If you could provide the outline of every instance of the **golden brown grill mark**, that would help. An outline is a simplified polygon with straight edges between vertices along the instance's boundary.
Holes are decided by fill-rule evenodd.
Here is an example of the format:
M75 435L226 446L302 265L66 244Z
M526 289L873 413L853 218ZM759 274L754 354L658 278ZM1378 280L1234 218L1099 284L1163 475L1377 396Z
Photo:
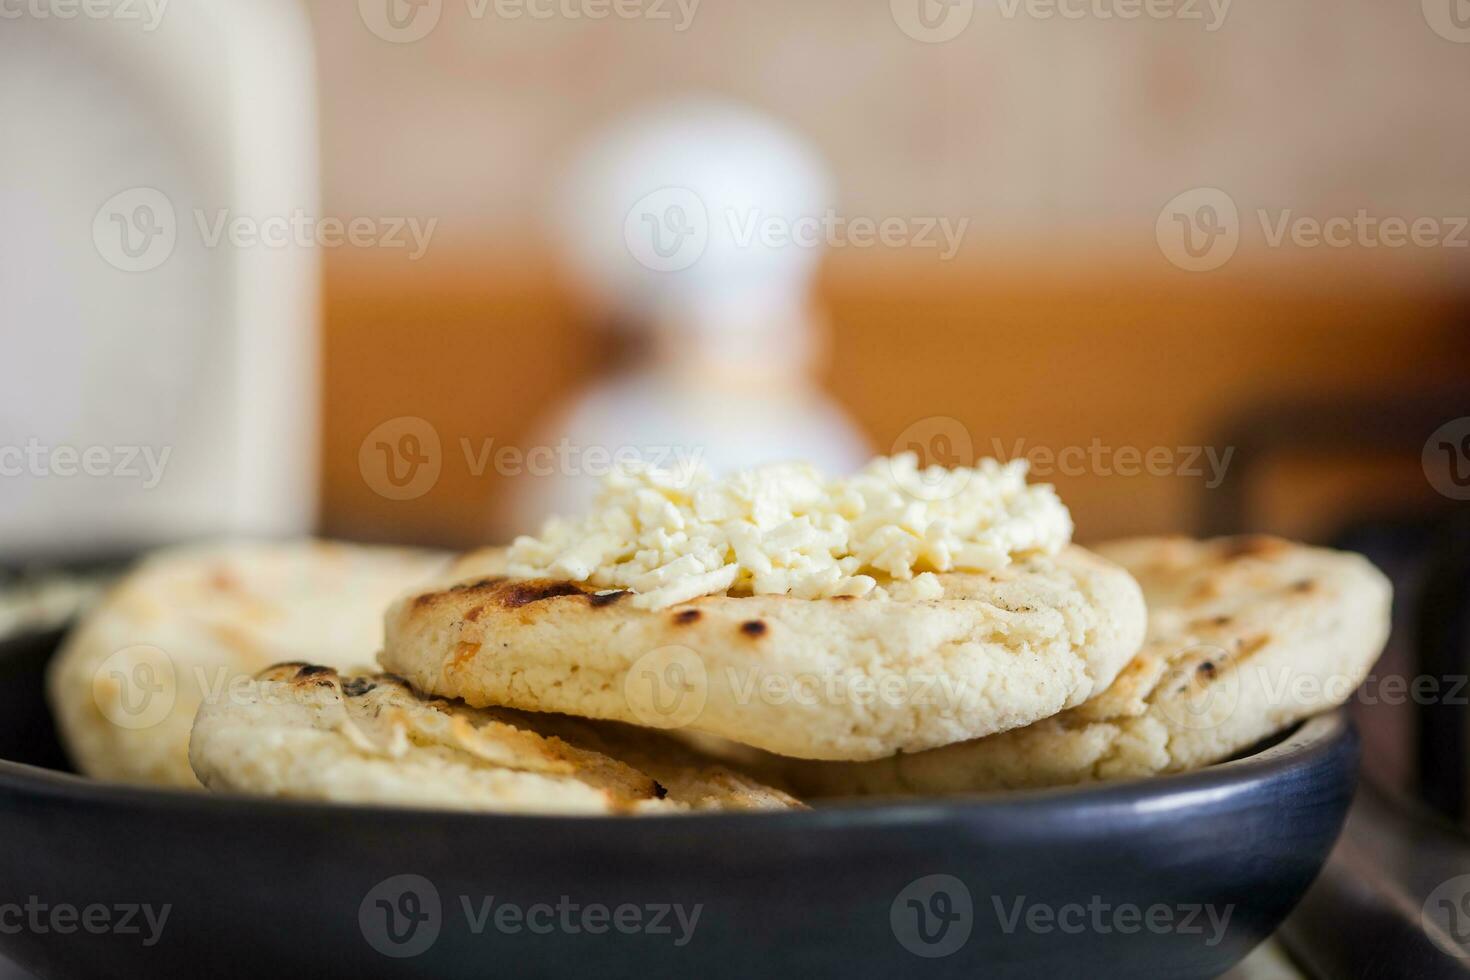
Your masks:
M1216 576L1208 576L1200 580L1191 592L1190 598L1196 601L1206 601L1218 598L1222 595L1220 578Z
M473 607L462 617L465 622L478 622L490 605L505 609L515 609L541 602L566 597L585 597L590 608L604 608L615 605L631 594L625 590L600 592L591 591L573 582L548 579L531 579L517 580L495 577L457 585L442 591L425 593L416 597L413 602L415 608L427 608L450 596L462 601L467 596L484 599L485 603Z
M228 592L241 590L240 582L229 568L222 566L214 569L209 578L209 586L217 591Z
M425 592L417 596L414 600L414 607L419 608L432 606L444 595L480 594L492 595L497 588L507 580L503 577L496 576L455 584L442 591Z
M1291 546L1283 540L1266 535L1243 535L1230 538L1222 546L1221 555L1223 559L1230 560L1248 557L1267 557L1288 550Z
M461 669L480 651L481 645L463 641L457 644L450 659L449 670L455 670Z
M583 589L573 583L541 580L529 580L502 585L496 591L493 598L506 608L516 608L560 597L584 595Z
M1263 648L1272 640L1270 634L1260 634L1250 637L1242 637L1236 640L1237 649L1232 661L1237 665Z

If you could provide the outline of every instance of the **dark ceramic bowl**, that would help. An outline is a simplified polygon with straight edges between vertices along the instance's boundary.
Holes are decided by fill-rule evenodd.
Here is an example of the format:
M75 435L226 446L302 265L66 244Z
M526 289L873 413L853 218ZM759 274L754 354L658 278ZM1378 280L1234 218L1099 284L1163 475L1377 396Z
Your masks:
M41 672L58 638L55 634L0 643L0 757L0 816L0 951L42 976L360 976L857 977L1203 977L1221 974L1276 928L1318 872L1342 825L1354 785L1357 739L1342 715L1320 717L1235 761L1190 774L1078 789L832 806L805 812L628 819L535 818L325 805L144 790L90 781L46 767L64 766L41 695Z

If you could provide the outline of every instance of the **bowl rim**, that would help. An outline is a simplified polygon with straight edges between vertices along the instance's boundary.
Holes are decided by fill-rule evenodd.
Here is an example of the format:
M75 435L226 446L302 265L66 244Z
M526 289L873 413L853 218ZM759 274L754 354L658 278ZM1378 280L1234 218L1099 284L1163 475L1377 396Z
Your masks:
M1356 784L1357 734L1345 708L1340 708L1300 721L1256 752L1197 770L1070 786L918 796L898 801L888 798L858 798L830 801L805 810L699 812L643 815L635 819L620 815L519 814L449 810L439 808L294 799L171 788L155 788L108 781L19 762L0 760L0 797L167 813L186 811L235 816L245 813L272 820L339 818L366 819L389 826L403 821L502 827L540 825L586 828L596 835L657 820L667 829L670 822L731 830L806 830L829 826L893 829L992 815L1023 826L1030 820L1064 812L1069 823L1088 813L1098 816L1118 810L1163 812L1206 802L1223 803L1258 792L1263 785L1291 780L1295 774L1337 763L1351 784Z

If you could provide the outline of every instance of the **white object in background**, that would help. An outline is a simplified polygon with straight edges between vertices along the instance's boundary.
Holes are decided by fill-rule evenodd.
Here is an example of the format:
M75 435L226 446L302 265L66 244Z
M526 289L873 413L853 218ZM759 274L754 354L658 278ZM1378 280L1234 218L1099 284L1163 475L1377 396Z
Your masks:
M536 530L547 515L584 510L605 470L584 452L591 447L673 462L697 459L718 472L774 461L808 458L829 472L847 472L869 459L868 444L811 377L825 326L812 303L813 280L823 255L822 227L832 199L831 180L818 155L798 136L760 112L719 99L685 99L633 115L594 138L578 156L558 194L556 231L572 277L606 313L607 322L640 336L646 359L627 372L604 380L554 413L538 430L533 444L574 449L557 457L571 462L552 475L523 473L493 529L498 535Z
M317 216L315 81L309 26L296 0L190 0L177 3L72 5L63 20L56 5L18 5L0 27L0 132L5 132L6 172L0 183L0 527L0 559L126 549L199 535L297 533L311 528L316 508L318 270L314 250L293 240L265 244L231 236L232 223L254 228L298 214Z

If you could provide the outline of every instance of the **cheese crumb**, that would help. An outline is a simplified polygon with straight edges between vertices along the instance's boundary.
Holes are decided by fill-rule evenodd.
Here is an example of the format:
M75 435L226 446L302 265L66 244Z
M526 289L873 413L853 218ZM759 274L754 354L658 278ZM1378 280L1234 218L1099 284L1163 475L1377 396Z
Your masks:
M1027 462L983 459L973 468L919 468L914 453L876 459L854 476L828 480L806 464L772 465L718 479L705 470L667 471L636 464L609 475L591 513L578 520L552 518L537 537L518 537L509 552L509 574L521 577L555 577L634 593L632 604L656 610L707 594L787 595L810 599L844 596L886 597L884 581L914 580L908 592L928 599L944 594L934 572L997 570L1026 555L1057 553L1071 541L1072 518L1051 486L1026 484Z

